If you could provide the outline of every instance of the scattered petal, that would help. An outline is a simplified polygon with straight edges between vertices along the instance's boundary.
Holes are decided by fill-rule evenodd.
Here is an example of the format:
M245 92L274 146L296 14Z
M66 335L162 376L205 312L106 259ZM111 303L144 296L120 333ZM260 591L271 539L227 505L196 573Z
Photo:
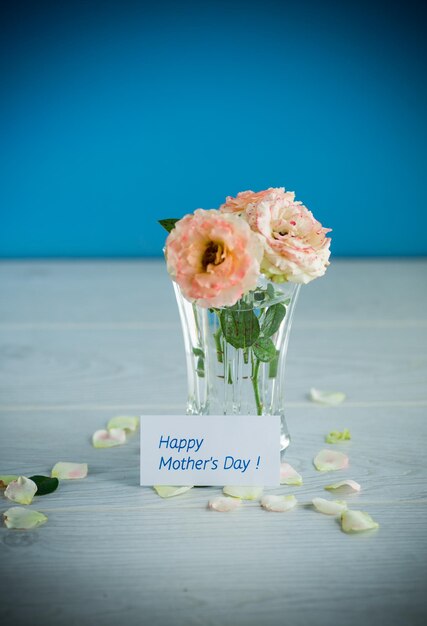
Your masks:
M314 402L325 405L332 406L338 405L344 401L346 397L345 393L339 392L330 392L322 391L311 387L309 394L310 399Z
M19 476L17 475L0 475L0 489L3 489L7 487L12 481L17 480Z
M121 429L130 432L134 432L137 430L139 423L139 417L121 416L117 416L110 419L107 425L107 430L116 429Z
M124 444L126 441L126 434L125 430L118 428L112 428L109 430L99 430L94 433L92 439L93 446L96 448L107 448L116 446Z
M153 487L159 496L163 498L167 498L176 496L180 495L193 488L193 486L169 486L155 485Z
M345 428L342 432L338 431L331 431L327 436L326 434L325 441L328 443L333 444L352 439L351 438L350 430L346 429Z
M267 495L262 497L261 504L262 507L269 511L280 512L286 512L294 508L297 504L297 499L292 495L285 496L275 495Z
M60 462L56 463L51 472L51 476L62 480L79 479L86 478L88 471L88 465L85 463L81 463Z
M347 510L347 502L339 500L332 501L319 497L315 497L312 501L314 507L320 512L327 515L338 515L342 513Z
M4 493L4 494L8 499L21 504L30 504L37 490L37 485L31 479L21 476L15 480L9 483Z
M260 498L263 492L263 487L243 486L225 486L222 491L227 495L244 500L255 500Z
M359 492L361 489L361 485L355 481L350 479L348 480L344 480L324 487L325 490L330 490L328 491L336 490L342 488L344 491L344 487L347 491L352 491Z
M342 469L347 467L349 462L348 456L343 453L327 449L324 449L317 454L313 462L315 466L318 471L332 471Z
M35 495L38 496L47 495L55 491L58 487L59 483L58 479L54 477L50 477L39 475L34 475L29 478L35 483L37 487L37 491Z
M342 531L349 533L354 532L358 532L375 529L379 527L378 523L374 521L368 513L361 511L349 510L342 513L341 517Z
M229 512L235 510L241 506L241 500L237 498L221 496L210 500L208 504L208 508L220 512Z
M303 484L302 476L288 463L281 463L280 472L280 483L289 485L300 486Z
M21 507L12 507L3 513L4 521L7 528L24 529L29 529L37 527L46 522L48 518L43 514L32 509L28 509Z

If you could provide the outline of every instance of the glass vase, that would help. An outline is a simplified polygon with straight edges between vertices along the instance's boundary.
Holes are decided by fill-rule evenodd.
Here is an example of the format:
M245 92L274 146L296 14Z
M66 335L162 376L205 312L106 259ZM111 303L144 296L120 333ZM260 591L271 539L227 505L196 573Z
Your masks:
M281 420L280 448L282 457L291 440L285 418L285 370L287 351L292 320L300 286L289 282L277 284L261 278L256 289L247 294L232 307L203 308L186 300L177 284L173 282L182 326L186 357L188 386L187 414L214 415L232 414L253 415L279 415Z

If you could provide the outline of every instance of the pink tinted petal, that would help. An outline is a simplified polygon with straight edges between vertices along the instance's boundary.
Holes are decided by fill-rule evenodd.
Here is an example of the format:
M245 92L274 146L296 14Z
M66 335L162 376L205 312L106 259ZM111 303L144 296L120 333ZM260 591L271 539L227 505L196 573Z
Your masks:
M93 446L96 448L107 448L116 446L124 444L126 441L126 431L122 429L116 428L108 430L99 430L94 433L92 439Z
M355 481L350 479L349 480L345 480L326 486L325 485L325 490L329 490L330 491L342 488L344 491L345 487L348 491L352 491L359 492L361 489L361 485Z
M255 500L260 498L263 492L263 487L243 486L225 486L223 489L224 494L231 496L235 498L239 498L245 500Z
M7 528L24 529L29 529L37 527L46 522L48 518L43 514L30 508L29 509L20 507L12 507L3 513L4 521Z
M315 466L318 471L333 471L346 468L348 466L349 460L347 456L343 453L327 449L324 449L317 454L313 462Z
M361 511L349 510L342 513L341 518L342 530L347 533L358 532L375 529L379 527L378 523L374 521L368 513Z
M345 501L332 501L317 497L312 499L313 506L320 512L327 515L338 515L342 513L347 510L347 505Z
M231 497L220 497L222 496L209 500L208 507L213 510L220 512L229 512L235 510L241 506L241 500L237 498Z
M88 466L86 463L78 464L80 463L62 462L56 463L51 472L51 476L62 480L66 479L81 479L86 477L88 472Z
M280 472L280 483L283 484L298 486L302 486L303 482L301 475L288 463L283 462L285 463L281 463Z
M269 511L280 512L286 512L294 508L297 504L297 499L292 495L285 496L275 495L267 495L262 497L261 504L262 507Z
M37 491L37 485L30 479L23 476L19 476L15 481L10 482L5 491L4 495L10 500L20 504L29 504L32 502L33 498Z

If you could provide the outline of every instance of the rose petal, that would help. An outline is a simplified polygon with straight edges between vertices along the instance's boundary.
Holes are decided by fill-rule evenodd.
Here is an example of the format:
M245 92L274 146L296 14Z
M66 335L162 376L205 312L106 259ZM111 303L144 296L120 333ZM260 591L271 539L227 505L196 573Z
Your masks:
M337 405L341 403L345 400L346 396L343 392L330 392L322 391L311 387L309 394L310 399L314 402L325 405L332 406Z
M17 475L0 475L0 489L2 489L8 486L10 482L11 482L18 479L20 477Z
M327 436L326 434L325 441L328 443L333 444L351 439L351 435L349 430L347 429L343 429L345 430L341 432L339 431L331 431Z
M193 488L193 486L171 486L155 485L153 487L159 496L163 498L167 498L176 496L180 495Z
M243 486L225 486L222 491L227 495L244 500L255 500L260 498L263 492L263 487Z
M332 501L318 497L312 499L312 502L314 507L320 512L327 515L337 515L342 513L347 510L347 505L345 501L338 500Z
M229 512L235 510L241 506L241 500L237 498L229 497L220 497L222 496L209 500L208 507L213 510L221 512Z
M286 512L294 508L297 504L297 499L292 495L285 496L275 495L267 495L262 497L261 504L262 507L269 511L280 512Z
M348 456L342 453L327 449L324 449L317 454L313 461L315 466L318 471L332 471L342 469L347 467L349 462Z
M77 479L81 479L86 477L88 472L88 466L86 463L78 464L80 463L62 462L56 463L51 472L51 476L62 480Z
M110 419L107 425L107 430L116 429L121 429L130 432L134 432L137 430L139 423L139 417L121 416L117 416Z
M378 523L374 521L368 513L361 511L349 510L342 513L341 517L342 531L349 533L354 532L358 532L375 529L379 527Z
M325 490L329 490L330 491L342 488L347 488L348 491L352 491L359 492L361 489L361 485L355 481L350 479L348 480L344 480L324 487Z
M31 479L21 476L15 480L9 483L4 493L4 494L8 499L21 504L30 504L32 501L34 496L37 491L37 485Z
M4 521L6 527L20 529L30 529L39 526L47 521L47 516L37 511L20 507L12 507L3 513Z
M288 463L281 463L280 472L280 483L289 485L300 486L303 484L302 476Z
M107 448L116 446L124 444L126 441L126 434L125 430L118 428L113 428L109 430L99 430L94 433L92 439L93 446L96 448Z

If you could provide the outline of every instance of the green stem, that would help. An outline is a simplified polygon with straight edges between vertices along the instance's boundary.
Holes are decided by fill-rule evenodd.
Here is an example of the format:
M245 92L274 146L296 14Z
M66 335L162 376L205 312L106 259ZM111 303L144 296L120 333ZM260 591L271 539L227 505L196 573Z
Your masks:
M257 415L262 415L263 409L262 403L260 398L259 383L258 379L259 375L260 360L256 358L254 366L254 359L252 354L252 372L251 379L254 392L256 405L257 409Z

